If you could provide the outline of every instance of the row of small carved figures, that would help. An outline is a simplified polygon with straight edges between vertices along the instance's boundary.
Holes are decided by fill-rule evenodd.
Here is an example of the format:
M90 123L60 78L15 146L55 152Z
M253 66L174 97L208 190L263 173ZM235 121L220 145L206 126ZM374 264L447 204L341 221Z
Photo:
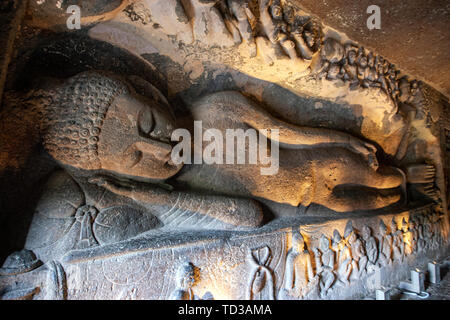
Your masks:
M325 77L329 80L341 79L345 82L349 82L351 88L361 87L365 88L374 87L379 88L392 98L395 104L400 100L406 100L415 95L419 89L420 82L415 80L409 82L406 77L399 78L400 71L395 66L381 56L367 50L363 47L350 44L344 45L334 38L327 38L322 42L323 31L319 23L309 17L300 17L293 7L286 5L282 6L280 1L264 1L260 2L260 11L268 10L270 17L265 19L265 15L260 15L261 23L265 34L272 44L279 43L289 57L294 60L297 56L304 60L310 61L318 50L320 56L311 67L312 73L317 75L319 79ZM295 53L294 47L300 52Z
M350 88L356 88L361 87L365 88L374 87L379 88L385 92L396 103L400 101L404 102L409 100L417 94L420 89L420 81L415 80L409 81L407 76L399 77L400 71L392 64L381 56L367 50L361 46L356 46L352 44L341 44L338 40L331 38L326 38L320 53L319 63L312 67L312 73L317 75L318 79L325 78L331 80L340 80L350 83Z
M268 39L272 46L280 46L287 56L293 59L301 59L312 63L311 72L321 78L325 77L329 80L340 80L350 83L350 88L364 87L362 88L376 87L383 91L392 99L395 105L399 100L405 100L416 94L420 87L420 81L408 81L406 77L399 78L400 73L395 66L381 56L367 50L363 47L348 43L344 45L340 41L329 37L323 40L323 32L321 24L293 6L278 0L239 1L235 0L213 0L203 1L193 0L194 6L204 8L201 10L220 12L225 23L223 28L228 30L237 44L244 40L250 45L252 51L251 56L256 56L256 45L255 40L261 36ZM312 58L318 54L317 60ZM254 14L255 9L259 14Z
M329 238L323 234L319 241L319 248L312 249L314 254L315 268L305 273L311 277L305 280L306 288L291 288L297 291L302 291L302 296L308 295L315 287L322 298L332 291L336 287L349 285L352 280L357 280L366 275L374 273L378 268L403 262L406 256L417 254L429 250L436 250L448 240L442 234L444 219L437 213L427 216L414 216L409 219L409 223L403 218L399 227L393 218L390 227L392 232L388 233L388 229L382 220L380 220L378 240L372 236L371 228L367 226L363 227L361 238L350 222L345 229L344 239L340 235L338 230L334 230L331 246ZM307 255L306 259L310 259L309 252L304 248L303 254ZM311 269L313 264L309 264Z

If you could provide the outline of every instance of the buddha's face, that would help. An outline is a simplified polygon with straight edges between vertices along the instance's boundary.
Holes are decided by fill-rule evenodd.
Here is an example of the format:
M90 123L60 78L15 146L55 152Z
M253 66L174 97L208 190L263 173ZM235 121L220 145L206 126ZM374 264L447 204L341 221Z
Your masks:
M170 113L158 104L137 95L123 94L115 99L109 108L104 120L98 142L98 153L102 169L109 171L117 175L140 180L148 180L161 181L174 175L181 169L182 165L174 165L171 161L171 153L172 147L170 143L171 134L175 126L175 122Z

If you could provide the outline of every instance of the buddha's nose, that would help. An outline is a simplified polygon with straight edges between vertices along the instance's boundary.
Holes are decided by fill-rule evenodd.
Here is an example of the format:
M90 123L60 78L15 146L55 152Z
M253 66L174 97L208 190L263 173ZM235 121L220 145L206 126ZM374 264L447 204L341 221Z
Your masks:
M173 120L169 117L162 113L156 110L153 110L153 113L155 121L155 127L150 134L150 136L161 141L168 142L170 141L170 139L172 132L174 128Z

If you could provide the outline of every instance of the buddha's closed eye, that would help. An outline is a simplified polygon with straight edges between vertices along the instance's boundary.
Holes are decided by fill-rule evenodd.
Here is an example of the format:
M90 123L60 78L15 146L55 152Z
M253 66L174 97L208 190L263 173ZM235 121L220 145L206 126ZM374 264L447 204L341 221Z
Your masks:
M135 149L131 149L127 154L126 160L125 161L125 165L127 168L131 168L135 166L135 165L139 163L143 156L143 153L139 150Z

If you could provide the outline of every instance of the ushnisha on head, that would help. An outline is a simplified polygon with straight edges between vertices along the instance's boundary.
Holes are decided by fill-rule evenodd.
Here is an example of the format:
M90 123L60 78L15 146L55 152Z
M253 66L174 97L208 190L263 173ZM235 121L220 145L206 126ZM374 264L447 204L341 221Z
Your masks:
M137 94L127 82L114 76L96 72L84 72L63 81L43 84L43 88L34 92L40 95L46 95L46 104L42 106L41 135L44 148L60 165L86 170L104 170L123 177L156 180L162 180L171 177L181 169L181 165L173 165L171 161L171 150L170 137L175 126L175 122L166 106L156 101Z

